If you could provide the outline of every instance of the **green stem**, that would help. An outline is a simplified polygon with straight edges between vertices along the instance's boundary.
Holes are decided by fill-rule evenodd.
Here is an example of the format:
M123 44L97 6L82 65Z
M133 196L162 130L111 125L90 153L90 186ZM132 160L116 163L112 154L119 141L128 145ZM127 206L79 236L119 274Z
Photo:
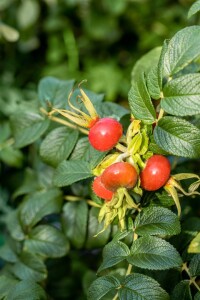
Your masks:
M182 271L183 270L186 272L190 279L190 284L193 284L195 286L198 291L200 291L200 287L199 286L196 282L196 280L195 282L196 277L192 277L189 270L187 266L187 263L184 263L182 267Z

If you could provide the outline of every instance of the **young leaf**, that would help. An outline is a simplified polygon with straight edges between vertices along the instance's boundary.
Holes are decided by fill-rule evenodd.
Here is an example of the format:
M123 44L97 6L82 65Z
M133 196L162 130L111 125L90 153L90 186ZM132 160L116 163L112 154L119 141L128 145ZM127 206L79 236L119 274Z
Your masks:
M200 93L199 89L200 81L200 74L189 74L179 77L168 82L165 86L163 92L165 97L161 101L161 107L168 113L176 116L180 116L195 115L200 113L200 104L199 106L200 98Z
M99 223L98 220L99 209L92 207L90 210L89 214L88 229L88 233L86 243L86 248L92 249L90 248L96 248L104 246L108 241L110 235L111 229L111 227L110 226L102 232L104 225L103 223ZM100 234L97 233L101 232Z
M30 107L30 110L23 110L21 109L11 116L11 125L12 125L15 142L14 146L17 148L21 148L30 144L37 140L47 129L49 125L50 121L40 114L38 110Z
M112 241L105 246L103 250L103 261L101 265L98 270L98 272L100 272L105 269L113 266L124 260L130 253L130 251L127 245L124 243L120 241L115 241L117 242Z
M131 110L131 112L136 119L139 119L146 123L151 124L153 123L156 118L156 114L149 94L147 90L144 74L142 74L133 84L129 92L128 97L129 103Z
M54 185L60 187L70 185L75 182L88 178L93 177L93 175L91 171L90 164L86 162L81 160L75 160L77 161L70 160L72 161L64 161L58 165L58 166L55 172L54 179Z
M145 299L154 300L170 300L169 296L166 291L162 289L157 281L148 276L136 273L135 273L126 277L123 283L122 282L122 286L119 290L119 299L122 300L133 300L131 299L138 300L147 300Z
M54 77L45 77L39 82L38 89L38 94L41 105L45 108L48 108L48 101L53 107L60 108L65 108L69 94L70 93L72 89L74 84L74 80L61 80Z
M195 14L200 11L200 0L198 0L194 2L190 8L188 12L188 18L189 18Z
M135 225L135 232L139 235L174 235L179 234L181 230L180 226L180 222L176 214L175 214L168 209L163 207L147 207L149 208L144 208L140 214L136 217L134 225Z
M39 257L31 253L25 252L24 252L19 256L19 261L14 264L12 268L12 273L18 278L22 280L27 280L27 279L39 282L43 280L47 277L47 272L46 267L42 259Z
M200 26L191 26L183 29L177 32L169 42L164 58L164 75L168 77L173 75L184 68L185 67L200 56L200 46L199 42L200 36Z
M40 154L44 162L55 167L64 160L68 158L74 147L77 141L78 137L78 131L63 126L55 129L50 132L43 141L40 148Z
M10 291L7 297L7 299L12 300L19 300L17 299L24 300L28 300L26 299L33 300L39 299L42 300L47 300L47 297L45 292L41 286L33 281L29 280L22 280L22 281L16 284L14 288Z
M144 236L134 241L132 246L130 255L127 259L129 263L138 267L147 269L156 270L164 270L172 268L180 267L182 263L181 257L175 248L171 244L164 240L160 238L149 236Z
M154 130L154 137L157 144L166 151L174 155L192 158L198 158L200 154L200 130L196 127L187 121L182 119L177 118L175 117L168 116L161 118Z
M69 202L64 205L63 209L62 220L63 230L71 242L75 247L80 248L82 247L85 241L87 230L88 210L88 206L85 200L81 200L83 201L73 202Z
M49 214L55 213L59 213L61 209L62 201L62 194L60 190L56 188L51 188L53 189L39 191L34 193L27 197L26 197L24 202L23 202L20 210L20 214L21 224L26 227L27 226L32 227L38 223L43 217Z
M104 299L102 298L110 292L115 291L120 285L120 281L119 283L118 279L113 276L103 276L101 277L96 279L91 285L88 291L88 300L99 300ZM112 299L111 297L110 299Z
M83 160L89 163L92 169L93 168L105 157L105 156L107 152L101 152L93 148L90 144L88 140L88 137L84 137L80 139L79 139L76 145L70 158L72 160Z
M191 260L189 264L189 270L190 274L192 277L199 276L200 274L200 254L196 254L198 255L194 255L194 256Z
M182 280L182 281L178 283L175 287L173 291L170 299L173 300L192 300L192 297L190 287L190 281L188 280Z
M27 251L44 256L45 257L61 257L65 255L68 251L69 249L69 244L66 238L62 232L54 227L53 227L49 225L40 225L32 229L32 230L29 234L29 235L24 244L24 250Z

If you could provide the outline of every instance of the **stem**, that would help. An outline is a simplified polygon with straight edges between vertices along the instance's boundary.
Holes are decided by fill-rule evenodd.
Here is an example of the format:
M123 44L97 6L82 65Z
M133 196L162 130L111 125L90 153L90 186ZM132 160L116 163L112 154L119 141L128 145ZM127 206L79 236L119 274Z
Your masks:
M159 120L163 117L164 113L164 111L161 107L158 117L158 121Z
M189 270L187 266L187 263L184 263L182 267L182 270L186 271L186 272L190 279L190 284L192 284L196 287L198 291L200 291L200 287L198 285L195 280L196 278L197 277L192 277Z
M116 300L118 297L118 291L117 293L112 300Z
M115 144L115 148L119 150L120 151L125 153L127 150L127 148L121 144L119 142L116 146Z
M127 269L126 276L130 275L130 274L132 270L132 266L133 265L129 264Z

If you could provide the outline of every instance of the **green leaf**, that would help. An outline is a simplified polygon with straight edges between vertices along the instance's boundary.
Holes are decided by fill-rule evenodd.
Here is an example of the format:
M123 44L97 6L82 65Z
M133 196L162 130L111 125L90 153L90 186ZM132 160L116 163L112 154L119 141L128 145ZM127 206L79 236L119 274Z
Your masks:
M122 300L133 300L131 299L138 300L147 300L145 299L154 300L169 300L170 298L166 291L162 289L157 281L145 275L135 273L126 277L123 283L122 282L122 286L119 290L119 299Z
M131 110L131 112L136 119L139 119L146 123L151 124L153 123L156 118L156 114L149 94L147 90L144 74L142 74L133 84L130 90L128 95L128 99Z
M188 248L188 252L191 253L200 253L200 234L199 232L196 236L191 242Z
M22 280L26 280L27 279L39 282L43 280L47 277L47 270L45 265L42 259L39 257L31 253L25 252L24 252L19 256L19 261L14 264L12 268L12 273L17 277Z
M178 283L175 287L173 291L170 299L173 300L192 300L192 297L190 289L190 281L188 280L182 280L182 281Z
M58 166L55 172L54 179L54 184L59 187L70 185L75 182L88 178L92 177L93 175L91 171L90 164L84 161L78 160L74 161L70 160L72 161L64 161L58 165Z
M16 254L10 246L9 244L4 244L4 245L0 247L0 257L4 260L9 262L13 262L12 263L17 261L18 259L17 255Z
M147 269L156 270L164 270L172 268L180 267L182 263L181 257L175 248L171 244L164 240L160 238L149 236L144 236L134 241L132 246L130 255L127 259L129 263L138 267Z
M7 228L9 232L13 239L18 240L16 241L21 241L25 239L25 234L21 225L19 215L19 211L17 210L13 210L15 211L11 211L6 217L6 222Z
M99 300L101 299L110 292L115 291L120 285L120 281L119 283L118 279L113 276L103 276L101 277L96 279L91 285L88 291L88 300ZM110 299L112 299L111 297Z
M130 253L130 251L127 245L124 243L120 241L115 241L117 242L112 241L105 246L103 250L103 261L101 265L98 270L98 272L100 272L105 269L113 266L124 260Z
M69 244L66 238L63 233L59 230L49 225L40 225L32 229L32 230L29 234L27 239L25 241L24 246L24 250L30 252L41 255L45 257L61 257L65 255L68 251L69 249Z
M53 130L46 136L41 145L40 150L40 154L44 162L45 162L55 167L64 160L68 158L74 147L78 139L78 131L63 126L57 128Z
M0 160L1 160L6 164L13 167L21 167L23 162L23 156L22 152L18 149L14 149L13 147L8 145L9 146L2 147L4 148L0 150Z
M196 254L198 255L194 255L194 256L191 260L189 264L189 270L190 274L192 277L199 276L200 274L200 254Z
M118 120L124 116L125 115L130 113L130 111L122 106L115 103L110 102L106 101L108 102L98 103L99 104L95 105L95 108L97 112L100 116L101 118L105 117L109 117L114 118Z
M32 227L38 223L43 217L53 213L58 213L61 211L62 201L62 193L59 189L53 188L52 189L39 191L34 193L27 197L25 199L20 209L20 214L21 224L26 227L27 226Z
M151 98L156 99L156 100L160 98L161 90L160 86L159 86L158 69L158 65L156 65L152 67L150 71L147 75L147 88L149 93L151 97Z
M44 77L39 83L38 88L38 92L39 100L41 104L44 108L48 108L48 101L53 107L60 108L65 108L67 103L68 96L72 89L74 84L74 80L61 80L54 77Z
M157 144L163 149L174 155L192 158L198 158L200 155L200 130L196 127L190 123L185 120L169 116L161 118L154 130L154 137Z
M33 192L35 192L39 187L39 185L37 175L35 171L29 168L25 168L27 169L24 169L24 178L21 186L19 186L16 190L13 195L13 199L14 199L19 196Z
M12 115L11 118L11 125L12 125L15 142L14 146L17 148L21 148L30 144L37 140L47 129L49 125L50 121L40 114L39 111L30 107L30 110L19 110Z
M76 248L81 248L84 244L86 237L87 230L88 210L88 206L85 200L81 200L83 201L73 202L69 202L64 205L63 210L62 218L63 230L70 241Z
M33 300L39 300L37 299L43 300L47 300L47 297L45 292L41 286L34 282L29 280L23 280L15 285L15 288L11 290L7 297L7 299L12 300L28 300L26 299Z
M93 168L105 157L105 156L107 152L101 152L94 149L90 144L88 140L88 137L84 137L80 139L79 139L70 158L72 160L83 160L89 163L92 169Z
M181 230L180 226L180 222L179 219L176 214L175 214L168 209L163 207L147 207L149 208L144 208L141 213L137 215L134 225L135 225L135 232L139 235L174 235L179 234Z
M103 223L99 223L98 220L99 209L94 207L93 206L90 210L89 214L88 229L88 233L86 243L86 248L96 248L104 246L108 241L111 232L111 228L109 225L107 229L102 232L104 225Z
M200 26L191 26L183 29L177 32L169 42L164 58L164 74L168 77L173 75L184 68L185 67L200 56L200 46L199 42L200 36Z
M16 279L9 276L3 275L1 275L0 278L0 299L2 300L6 299L6 300L10 299L7 297L10 291L10 290L14 289L14 288L16 285L18 281L17 279L16 281ZM7 298L4 298L5 297Z
M200 0L198 0L194 2L190 8L188 12L188 18L189 18L195 14L200 11Z
M138 76L139 76L145 72L146 74L149 73L152 68L153 67L157 65L158 63L162 47L157 47L151 50L140 58L135 64L132 70L131 77L131 84L135 84L133 83L138 80Z
M182 116L195 115L200 113L200 104L199 106L200 98L200 93L199 89L200 81L200 74L188 74L172 80L168 82L165 86L163 91L164 93L164 97L161 101L161 107L168 113L177 116Z

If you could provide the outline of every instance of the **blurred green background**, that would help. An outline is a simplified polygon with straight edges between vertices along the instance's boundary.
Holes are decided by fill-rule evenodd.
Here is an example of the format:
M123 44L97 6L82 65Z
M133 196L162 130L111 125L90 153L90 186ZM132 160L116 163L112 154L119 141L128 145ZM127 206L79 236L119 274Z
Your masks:
M127 93L130 87L130 75L132 67L138 58L151 49L162 44L165 38L170 38L176 32L186 26L196 23L194 17L187 21L187 12L194 0L188 0L99 0L0 0L0 97L15 94L15 98L17 93L16 88L23 89L36 89L39 80L44 76L55 76L61 79L69 79L73 78L79 81L87 79L89 88L95 92L102 92L106 94L106 99L110 101L126 101Z

